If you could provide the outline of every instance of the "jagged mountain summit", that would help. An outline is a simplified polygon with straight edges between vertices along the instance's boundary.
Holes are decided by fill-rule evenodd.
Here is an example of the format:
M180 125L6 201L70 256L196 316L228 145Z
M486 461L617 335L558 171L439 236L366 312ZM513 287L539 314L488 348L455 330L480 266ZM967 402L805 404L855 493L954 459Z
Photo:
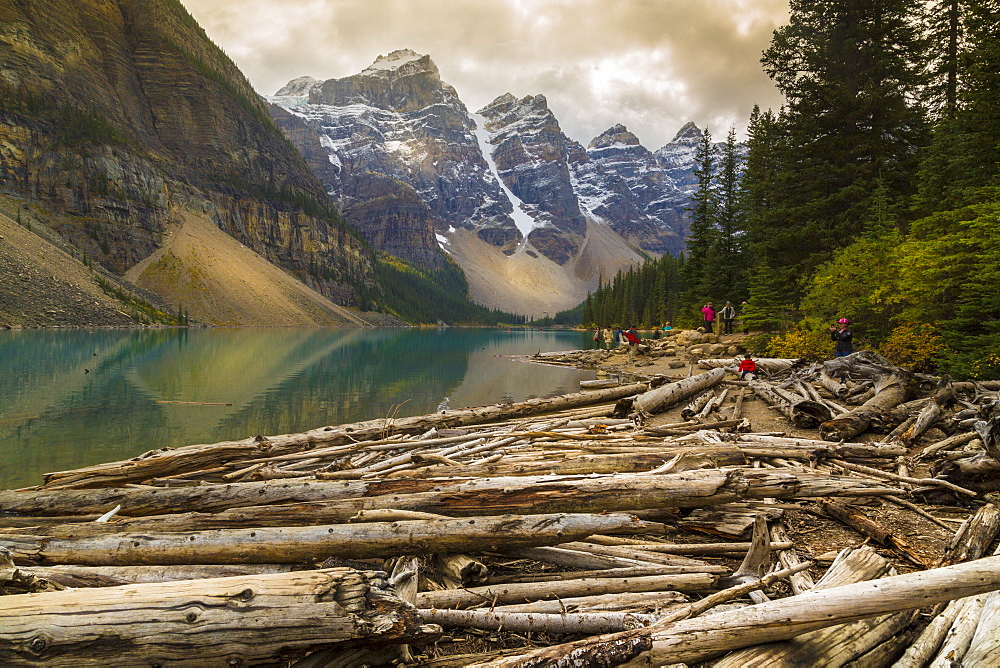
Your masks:
M465 270L473 299L488 306L535 316L578 304L602 277L608 277L648 256L682 251L693 153L687 154L690 137L701 133L689 123L672 143L652 154L623 126L614 126L585 147L565 135L542 94L519 99L508 92L471 115L453 87L444 82L430 57L401 49L380 57L360 73L339 79L295 78L269 99L272 116L305 157L348 219L374 246L427 268L439 267L448 255Z

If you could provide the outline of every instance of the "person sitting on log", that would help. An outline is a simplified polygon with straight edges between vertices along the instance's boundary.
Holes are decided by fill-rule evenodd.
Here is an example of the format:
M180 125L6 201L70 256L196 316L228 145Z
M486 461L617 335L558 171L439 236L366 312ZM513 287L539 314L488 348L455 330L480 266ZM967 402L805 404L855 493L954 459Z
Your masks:
M751 355L748 353L744 355L744 359L740 363L738 369L740 373L740 381L745 380L748 375L752 379L757 379L756 368L756 362L752 359Z

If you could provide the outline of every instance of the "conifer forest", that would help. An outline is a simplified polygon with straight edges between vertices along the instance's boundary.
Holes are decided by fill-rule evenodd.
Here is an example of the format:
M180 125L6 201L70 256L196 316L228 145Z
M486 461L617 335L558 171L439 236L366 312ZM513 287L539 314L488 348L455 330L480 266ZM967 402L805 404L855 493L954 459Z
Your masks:
M745 144L737 143L733 130L719 149L707 131L698 151L687 253L682 259L664 257L604 282L582 305L584 325L697 325L704 302L743 304L742 321L755 335L748 343L771 354L820 355L829 347L828 327L841 317L850 319L857 342L915 370L934 370L969 378L1000 378L1000 123L1000 3L995 0L888 0L884 2L791 0L789 22L776 31L760 62L787 101L781 109L753 109Z

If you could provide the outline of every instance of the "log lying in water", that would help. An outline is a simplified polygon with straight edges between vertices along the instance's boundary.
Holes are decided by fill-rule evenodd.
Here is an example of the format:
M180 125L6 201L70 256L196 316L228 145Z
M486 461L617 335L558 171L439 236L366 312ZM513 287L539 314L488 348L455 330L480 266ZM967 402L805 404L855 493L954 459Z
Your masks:
M0 612L0 663L8 665L78 666L83 665L118 666L155 665L177 662L207 665L254 665L264 663L285 663L319 649L345 646L357 641L369 644L426 643L439 637L440 628L423 624L415 610L396 597L381 573L338 568L280 574L160 583L4 597Z
M333 557L360 559L395 554L458 553L528 546L552 545L598 533L639 533L654 526L623 514L583 515L559 514L490 517L294 527L206 531L202 532L109 534L75 538L3 535L0 544L11 550L15 563L22 565L55 563L105 566L124 565L310 563Z

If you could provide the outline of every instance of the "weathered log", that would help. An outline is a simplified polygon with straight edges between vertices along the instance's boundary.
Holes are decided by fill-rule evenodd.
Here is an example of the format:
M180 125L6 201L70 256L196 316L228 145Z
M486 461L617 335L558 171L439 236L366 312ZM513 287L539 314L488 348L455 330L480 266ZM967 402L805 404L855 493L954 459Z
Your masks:
M688 446L665 445L654 452L637 452L633 449L630 453L614 454L581 454L559 460L521 461L514 463L503 460L478 466L473 465L445 467L437 466L391 474L392 478L411 477L432 477L445 475L457 477L470 477L517 476L545 474L560 475L579 475L640 472L654 469L678 454L685 460L708 459L720 466L738 466L746 463L746 456L738 446L725 444L718 445Z
M860 406L842 415L822 423L819 432L826 441L841 441L850 439L868 430L881 413L905 401L908 394L910 381L909 376L903 373L894 373L890 375L880 376L876 381L876 391L873 397Z
M908 426L901 435L900 439L903 443L912 444L944 414L944 409L936 402L932 401L927 404L916 417L911 425Z
M24 666L126 666L192 662L204 665L226 665L286 662L316 650L358 642L371 644L426 643L438 637L440 628L423 624L415 610L399 600L389 588L383 574L342 569L326 569L280 574L120 586L93 590L76 590L5 597L0 612L0 663Z
M738 444L745 443L761 443L814 449L817 454L831 452L835 455L842 458L893 458L907 454L906 448L901 446L857 443L848 442L831 445L829 441L754 434L741 434L734 438Z
M51 488L112 486L144 481L159 477L195 471L228 462L250 459L264 455L277 455L322 445L346 444L391 434L419 434L438 426L454 426L479 424L499 419L519 417L612 401L637 394L648 389L643 382L608 389L563 395L557 397L533 399L513 404L504 404L461 410L446 411L429 415L392 419L388 418L331 427L320 428L301 433L158 450L127 460L45 475L45 486Z
M101 587L160 582L283 573L304 569L303 565L289 564L227 564L221 565L139 566L83 566L73 565L39 566L34 565L22 570L67 587Z
M650 508L710 506L750 498L788 498L792 497L898 495L900 490L858 477L830 476L800 471L777 471L747 468L739 469L689 471L675 474L629 474L587 477L537 476L451 480L445 479L398 481L436 487L440 490L405 494L385 494L324 502L243 507L212 513L185 513L146 518L124 519L115 522L77 524L36 529L37 535L82 537L122 531L147 532L169 532L231 529L249 526L299 526L311 523L344 523L365 512L384 509L427 512L455 516L577 512L637 511ZM10 535L26 535L29 531L0 531L0 540Z
M686 406L681 410L681 418L684 420L690 420L699 413L714 395L714 390L708 390L698 395Z
M492 668L508 668L546 665L545 661L577 659L587 660L609 645L643 652L630 666L660 666L678 662L695 663L734 649L792 638L803 633L864 618L923 607L935 603L979 594L1000 589L1000 557L992 557L949 567L918 572L806 593L762 604L666 624L658 623L643 629L599 636L492 661ZM479 663L474 668L486 668L487 664Z
M970 457L943 462L933 469L936 478L978 493L986 493L1000 491L1000 461L991 458L984 452L979 452Z
M640 546L645 551L657 552L670 554L696 556L703 555L723 556L744 555L751 547L751 542L727 542L725 543L678 544L664 543L644 543ZM590 536L587 541L601 544L614 545L623 544L617 541L628 541L632 539L604 536ZM788 542L772 542L770 546L771 550L785 550L793 547L795 543Z
M551 545L597 533L615 533L643 531L651 526L631 516L622 514L588 515L561 514L487 517L477 518L295 527L218 530L193 533L142 533L97 535L75 539L71 538L4 535L0 540L14 554L15 564L135 565L156 564L309 563L331 557L358 559L396 554L457 553L499 549L505 547Z
M846 505L829 500L821 500L818 504L820 509L829 516L840 521L851 528L883 545L892 549L904 558L921 567L926 568L927 564L924 557L902 537L895 535L885 527Z
M937 566L947 566L977 559L986 555L991 545L1000 532L1000 506L993 503L988 503L977 510L971 517L967 519L956 533L947 547L943 556Z
M564 634L596 633L618 631L645 626L659 619L659 615L615 612L567 613L521 613L491 610L422 609L418 611L426 623L438 624L444 627L468 627L487 630L503 630L516 633L534 632Z
M965 666L963 659L969 647L977 628L982 611L988 595L983 593L972 597L968 597L958 615L946 634L942 644L930 665L936 668L950 668L954 666Z
M541 600L615 593L676 591L681 592L693 592L711 590L717 582L717 575L705 573L688 573L626 578L583 578L572 580L494 585L458 590L444 590L421 592L417 594L417 607L422 609L437 608L456 609L487 605L523 603Z
M988 595L981 611L977 627L969 646L962 660L962 665L970 668L995 666L1000 656L1000 596L995 591Z
M668 610L687 601L687 597L679 592L657 592L634 592L563 598L494 607L495 611L546 613L620 611L641 610Z
M917 638L905 651L901 657L893 664L893 668L922 668L928 665L936 653L949 629L966 604L966 599L959 599L948 603L944 611L934 617Z
M841 666L877 646L900 631L910 620L910 612L880 617L873 617L813 631L782 642L750 647L732 653L714 663L717 668L729 668L807 665ZM823 579L812 590L821 591L832 587L866 581L890 571L888 561L867 548L848 552L837 559Z
M749 380L749 386L754 393L779 410L798 427L805 428L813 428L821 423L830 419L832 415L830 409L825 405L810 399L796 398L764 381L760 380Z
M657 413L719 383L725 375L725 369L714 369L713 370L664 385L634 397L629 396L617 402L614 415L618 417L625 417L634 412L653 414Z
M780 565L784 568L792 568L803 563L794 549L794 544L788 549L775 548L776 545L785 545L791 542L783 522L779 521L771 524L769 530L772 551L776 551ZM789 583L792 589L793 594L800 594L813 588L815 583L807 572L799 572L789 578Z
M447 583L453 585L453 588L472 586L483 584L487 579L489 572L488 568L480 561L466 554L436 554L434 562L437 569L445 579Z
M720 585L725 587L741 585L759 582L763 574L770 564L770 540L766 520L763 514L757 514L754 522L750 548L736 572L720 581ZM755 590L748 593L753 603L762 603L770 600L762 590Z

